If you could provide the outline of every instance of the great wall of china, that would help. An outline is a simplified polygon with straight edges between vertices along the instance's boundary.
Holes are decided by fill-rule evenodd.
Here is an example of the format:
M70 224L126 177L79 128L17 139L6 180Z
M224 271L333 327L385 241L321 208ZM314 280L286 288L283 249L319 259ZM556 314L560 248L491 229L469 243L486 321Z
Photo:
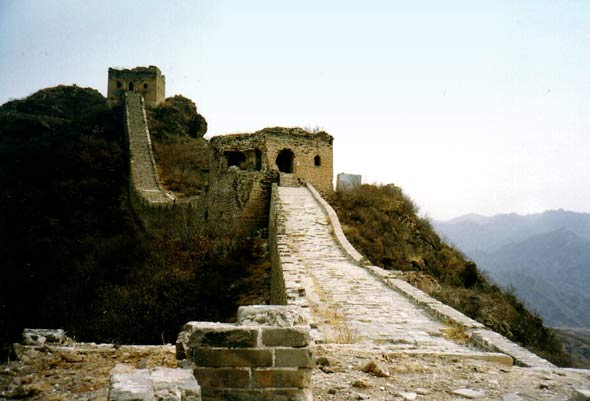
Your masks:
M333 192L333 138L325 132L313 134L296 128L270 128L255 133L220 136L209 139L209 183L200 195L184 199L166 191L160 180L150 138L146 109L164 102L164 77L156 67L141 67L131 70L109 70L109 102L122 102L129 159L129 201L138 220L149 233L187 239L196 234L233 240L267 231L271 266L270 305L244 305L237 310L237 323L189 322L181 329L175 345L146 346L80 343L67 338L62 330L25 330L22 343L14 346L19 374L5 369L0 374L15 375L14 385L8 393L0 392L0 399L26 399L126 401L414 401L447 401L473 399L500 401L590 401L590 370L560 368L430 296L401 279L401 273L373 266L347 241L336 214L323 196ZM360 181L360 176L348 176L349 182L340 182L340 189Z
M362 349L377 354L400 353L420 358L433 356L481 360L507 366L514 365L556 372L560 370L547 361L401 280L395 272L369 265L345 238L336 214L310 181L285 172L256 172L256 176L264 176L267 189L254 189L261 183L248 172L224 164L222 174L233 175L232 182L241 182L240 173L257 185L248 185L245 194L235 185L229 185L236 193L224 192L226 198L242 198L228 219L241 219L253 197L257 206L246 213L251 219L253 210L269 221L269 237L272 271L271 303L283 306L249 307L242 311L236 325L196 322L189 322L178 337L177 358L190 360L202 394L190 399L297 400L311 400L313 352L314 346L329 346L341 349ZM140 94L126 93L124 102L130 161L130 189L132 205L146 229L161 230L163 226L173 231L178 224L198 231L211 214L206 197L191 204L180 204L161 186L151 148L144 103ZM110 400L123 400L136 379L132 374L124 377L113 377ZM468 341L455 341L444 333L457 329L467 336ZM260 200L261 193L270 198L268 203ZM219 199L212 188L207 196ZM322 160L329 158L322 152Z

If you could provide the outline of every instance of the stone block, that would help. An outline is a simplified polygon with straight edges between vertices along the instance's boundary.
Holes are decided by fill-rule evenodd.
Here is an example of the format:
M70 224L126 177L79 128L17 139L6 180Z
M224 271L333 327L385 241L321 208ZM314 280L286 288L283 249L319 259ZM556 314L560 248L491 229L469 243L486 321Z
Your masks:
M268 367L272 366L272 351L268 349L238 349L216 348L197 348L192 350L192 360L197 366L210 367Z
M293 349L291 348L276 348L275 351L275 367L298 367L311 368L314 366L313 357L311 350L304 348Z
M239 348L251 348L257 346L258 329L249 327L226 324L218 324L214 325L203 322L203 324L193 325L188 343L188 347L192 348L199 347L216 347Z
M149 372L146 370L141 370L131 373L122 373L111 376L108 397L108 401L134 401L153 400L153 391L151 387L151 382L149 376Z
M126 370L121 365L114 370L126 373L114 373L111 377L108 396L108 401L201 401L201 389L191 371L180 369L164 368L160 367L149 370L145 369L130 370Z
M570 401L590 401L590 389L575 389L570 399Z
M218 401L222 400L233 401L312 401L311 389L271 389L273 390L259 389L242 390L236 389L228 389L224 390L212 390L204 391L202 401Z
M246 368L208 368L198 367L194 369L194 376L198 382L204 389L217 388L248 388L250 384L250 369Z
M262 341L263 345L268 346L297 347L304 347L310 344L310 339L309 330L304 328L278 328L272 327L266 328L266 327L262 329Z
M311 369L306 369L302 368L298 369L286 368L274 368L270 369L254 369L252 373L253 387L266 388L307 388L310 386L311 378Z
M251 305L249 306L243 306L239 307L237 317L239 325L259 325L272 326L289 327L299 325L307 325L306 317L302 314L299 308L295 306L273 305Z
M62 344L73 341L71 338L67 337L63 329L33 329L25 328L22 334L23 340L23 344L28 345L39 346L47 343Z

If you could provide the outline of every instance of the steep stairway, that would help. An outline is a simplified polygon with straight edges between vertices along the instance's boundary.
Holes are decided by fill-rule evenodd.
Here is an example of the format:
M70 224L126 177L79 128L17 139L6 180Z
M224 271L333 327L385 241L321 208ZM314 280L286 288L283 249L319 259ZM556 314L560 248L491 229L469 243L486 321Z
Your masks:
M129 144L130 164L130 173L133 189L144 199L149 203L158 204L165 204L173 202L174 198L165 191L161 185L152 151L150 138L147 124L143 99L141 94L129 92L125 94L125 119Z

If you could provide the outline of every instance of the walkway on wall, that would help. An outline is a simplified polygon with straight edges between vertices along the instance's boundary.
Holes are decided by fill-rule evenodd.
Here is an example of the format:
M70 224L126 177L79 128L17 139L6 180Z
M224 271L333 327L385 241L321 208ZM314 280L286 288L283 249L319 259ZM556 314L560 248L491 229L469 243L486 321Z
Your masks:
M164 190L160 182L151 146L151 142L148 129L143 98L141 94L129 92L125 94L125 116L126 130L129 144L130 166L130 175L132 188L142 200L153 205L173 203L174 198L168 194Z
M442 337L442 330L445 326L432 318L402 295L389 288L368 271L350 262L340 249L331 232L331 227L324 212L306 187L293 188L287 187L278 187L279 194L285 213L285 227L289 240L290 249L308 283L306 290L311 309L326 342L361 342L395 344L398 348L409 349L431 349L439 351L467 351L466 347L452 342Z
M433 303L438 302L405 283L400 284L401 288L397 290L371 271L374 267L365 268L352 261L340 247L328 214L308 188L304 187L277 187L277 218L281 225L278 247L283 250L281 260L287 291L288 304L300 304L308 311L319 342L344 344L349 343L369 348L379 347L390 350L400 350L406 352L426 352L468 354L482 354L481 350L472 345L452 341L453 333L457 334L457 328L445 324L424 309L416 299L409 300L408 294L419 293L416 297L426 297ZM486 332L485 338L496 335L502 338L501 343L517 361L530 366L552 366L549 363L492 332L445 305L438 303L439 307L449 309L460 318L473 323L474 332ZM500 348L491 346L486 348L496 350ZM403 285L410 287L404 291Z

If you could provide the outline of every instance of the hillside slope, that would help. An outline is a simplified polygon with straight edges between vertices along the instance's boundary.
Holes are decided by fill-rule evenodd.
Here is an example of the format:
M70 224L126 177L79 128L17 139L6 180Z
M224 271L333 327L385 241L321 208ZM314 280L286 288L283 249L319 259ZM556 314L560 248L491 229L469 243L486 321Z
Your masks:
M38 91L26 99L10 101L0 107L0 300L0 349L18 339L23 327L63 328L79 340L125 343L158 343L174 341L181 325L190 320L226 320L234 317L236 304L249 302L264 303L268 292L264 279L269 274L263 251L253 254L252 249L264 249L255 241L244 241L241 247L227 257L216 254L213 239L197 237L181 241L153 237L143 231L128 206L128 162L125 155L122 112L121 108L109 108L104 97L94 89L71 86L59 86Z
M522 344L534 352L559 365L569 365L571 360L554 334L543 325L542 319L528 310L513 294L505 292L488 281L479 271L474 263L469 261L457 250L443 242L427 220L418 217L416 207L402 192L400 188L390 184L385 186L364 185L356 190L338 193L330 200L340 219L347 237L358 250L366 255L372 263L382 267L405 271L408 280L436 298L452 306L512 340Z

